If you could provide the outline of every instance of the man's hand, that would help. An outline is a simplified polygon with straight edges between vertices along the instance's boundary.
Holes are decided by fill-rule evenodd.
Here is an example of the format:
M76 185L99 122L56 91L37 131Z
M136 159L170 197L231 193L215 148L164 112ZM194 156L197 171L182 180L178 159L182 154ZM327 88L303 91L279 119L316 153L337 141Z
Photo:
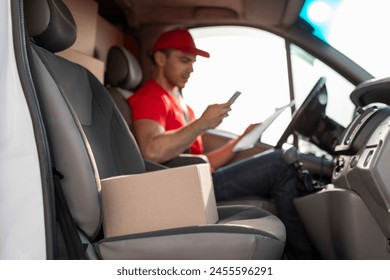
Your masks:
M261 123L253 123L255 124L250 124L241 135L237 138L236 137L235 143L239 142L243 137L249 133L259 125Z
M229 103L217 104L209 105L198 120L198 121L202 123L205 129L215 128L216 127L222 122L224 118L228 116L228 113L231 109L231 103L227 102Z
M260 124L261 123L253 123L255 124L250 124L245 130L243 134L240 136L242 137L249 133L250 132Z

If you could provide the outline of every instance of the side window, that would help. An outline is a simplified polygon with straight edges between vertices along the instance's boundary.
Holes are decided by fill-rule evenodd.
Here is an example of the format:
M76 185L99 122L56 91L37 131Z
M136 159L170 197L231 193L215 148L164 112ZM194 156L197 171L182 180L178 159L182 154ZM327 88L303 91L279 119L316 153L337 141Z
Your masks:
M297 107L301 105L307 95L318 79L322 76L326 77L326 83L328 94L328 102L326 112L328 116L342 125L347 126L351 121L353 116L354 106L349 97L349 95L355 87L355 86L331 68L318 59L314 57L302 49L295 45L291 45L290 51L292 67L294 91L295 99Z
M292 44L290 48L293 81L295 102L297 109L301 105L312 88L318 79L322 76L326 77L326 83L328 95L328 102L326 110L326 115L335 121L345 127L351 122L355 108L349 97L349 95L355 87L347 80L331 68L318 59L314 57L302 49L297 46ZM304 141L299 141L300 151L317 153L319 151L316 148Z
M183 94L187 102L194 110L198 118L209 104L226 102L236 90L241 91L241 95L232 106L232 110L229 115L218 128L240 135L249 124L261 122L274 112L275 108L288 104L290 99L285 42L282 38L265 31L248 27L224 26L222 27L211 27L197 28L190 30L198 48L205 50L210 53L210 58L198 57L194 65L194 70L188 83L183 90ZM263 136L262 141L271 144L276 144L283 131L275 122L275 126L271 126ZM286 114L282 114L278 120L285 124L284 129L291 119L291 112L286 109ZM273 132L273 127L278 129Z

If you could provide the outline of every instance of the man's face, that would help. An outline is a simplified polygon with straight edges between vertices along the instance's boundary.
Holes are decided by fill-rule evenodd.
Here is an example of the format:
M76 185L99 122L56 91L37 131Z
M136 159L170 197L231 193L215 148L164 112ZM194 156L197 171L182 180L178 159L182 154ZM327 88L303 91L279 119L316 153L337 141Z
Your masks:
M193 71L193 64L196 59L196 55L188 54L178 50L171 50L166 56L165 64L163 65L163 69L164 75L166 79L172 86L176 86L180 88L183 88L189 79L190 75Z

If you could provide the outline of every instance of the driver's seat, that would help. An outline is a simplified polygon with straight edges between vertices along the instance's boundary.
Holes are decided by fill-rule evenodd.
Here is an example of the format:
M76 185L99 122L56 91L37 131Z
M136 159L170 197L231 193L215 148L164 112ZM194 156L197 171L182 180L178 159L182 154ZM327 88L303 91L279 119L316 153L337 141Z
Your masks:
M142 70L136 58L122 46L114 45L109 50L107 55L105 77L105 85L128 125L131 129L131 112L127 100L133 93L134 90L141 84L143 77Z
M57 171L63 175L61 183L66 201L84 246L88 258L111 259L280 259L283 253L286 236L285 227L277 217L264 210L249 206L230 206L218 207L219 221L215 224L192 226L107 238L101 235L103 210L100 203L100 179L120 175L146 173L146 167L134 138L104 86L86 69L54 54L72 45L76 38L76 26L70 11L62 1L58 0L25 1L25 20L30 38L27 44L29 64L35 89L39 100L44 121ZM66 228L59 232L66 236ZM156 187L165 187L156 183Z
M121 46L115 45L110 48L107 56L105 78L105 85L118 108L130 128L131 128L131 111L129 106L127 100L133 93L134 90L140 85L143 76L141 67L135 57L125 48ZM243 197L219 202L218 205L252 205L266 210L276 215L277 212L275 204L270 199L252 196L250 197ZM192 164L196 164L205 162L205 158L186 154L182 154L168 162L163 166L171 167L175 167Z

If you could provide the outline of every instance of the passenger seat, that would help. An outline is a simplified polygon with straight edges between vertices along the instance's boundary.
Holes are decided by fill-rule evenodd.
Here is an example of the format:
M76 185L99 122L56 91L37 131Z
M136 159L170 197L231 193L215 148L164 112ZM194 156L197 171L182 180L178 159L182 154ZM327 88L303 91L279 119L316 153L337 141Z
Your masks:
M83 244L88 258L111 259L270 259L281 259L284 249L286 234L284 225L277 217L261 209L248 206L230 206L218 207L219 221L215 224L177 228L108 238L101 235L103 210L100 201L100 179L122 175L142 173L146 172L145 165L135 140L104 86L85 68L56 55L55 52L64 50L72 45L76 39L77 31L74 20L69 10L61 0L25 1L25 21L30 41L26 43L29 63L33 85L39 100L45 129L51 144L50 150L55 160L55 167L62 176L61 183L65 198Z

